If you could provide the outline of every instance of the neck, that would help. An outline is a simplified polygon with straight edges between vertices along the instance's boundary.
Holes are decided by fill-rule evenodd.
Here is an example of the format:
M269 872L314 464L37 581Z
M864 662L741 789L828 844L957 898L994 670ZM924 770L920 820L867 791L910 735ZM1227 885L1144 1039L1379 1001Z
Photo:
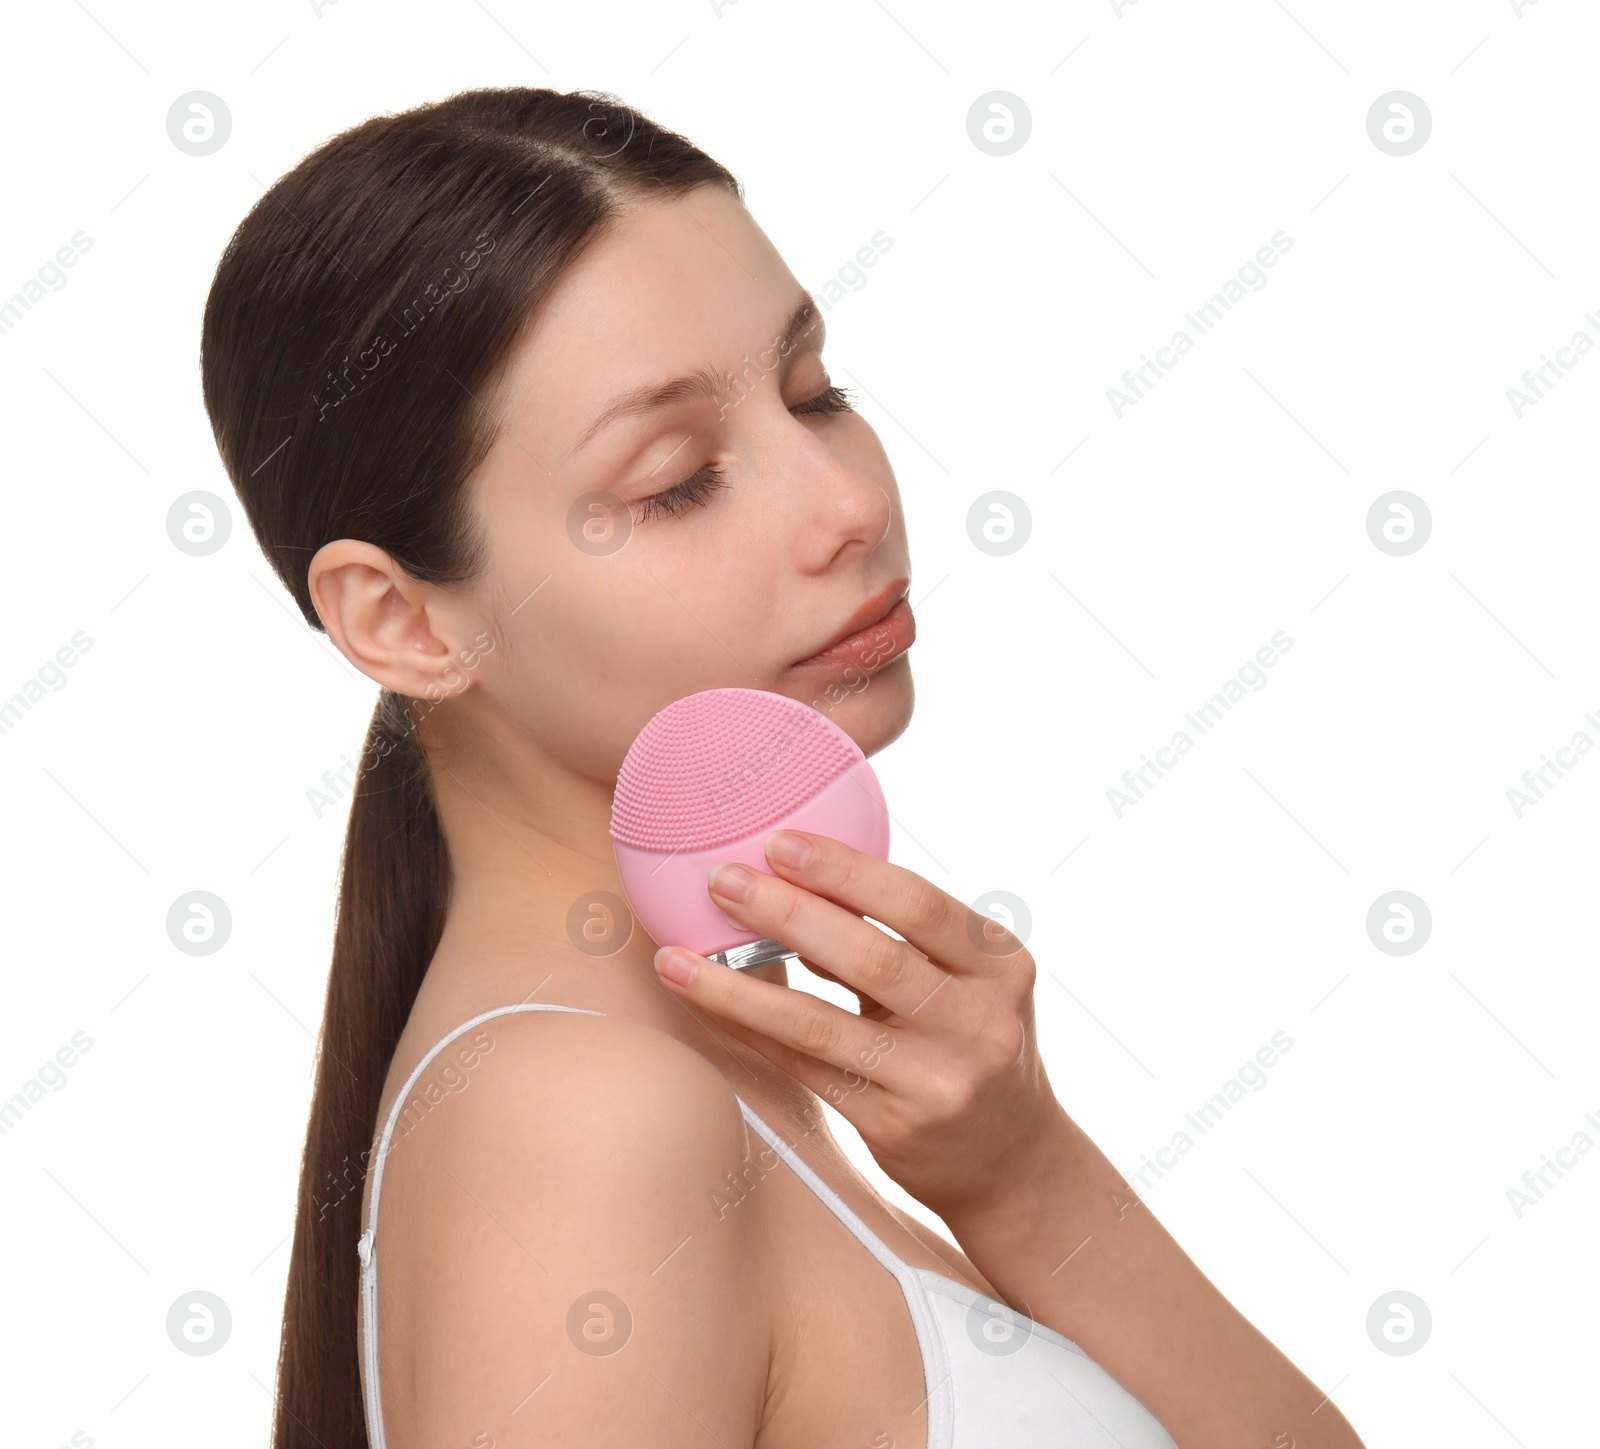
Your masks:
M444 930L422 991L447 1013L461 1004L472 1010L527 1000L585 1007L643 1021L721 1057L730 1045L740 1056L750 1051L658 981L652 964L657 944L632 917L626 905L609 834L613 782L582 777L526 738L498 742L493 731L464 749L426 740L436 803L451 862L453 885ZM788 985L786 965L782 962L745 973L773 984Z

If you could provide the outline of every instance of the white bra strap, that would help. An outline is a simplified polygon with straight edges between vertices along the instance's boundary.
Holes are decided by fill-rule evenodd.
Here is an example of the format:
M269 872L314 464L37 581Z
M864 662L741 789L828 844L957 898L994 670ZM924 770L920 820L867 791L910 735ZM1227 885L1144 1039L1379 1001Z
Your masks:
M912 1271L910 1265L892 1250L794 1150L739 1097L738 1102L744 1118L881 1263L901 1279Z
M375 1238L383 1171L393 1129L406 1105L415 1083L438 1053L464 1033L488 1019L510 1013L537 1010L561 1011L603 1016L607 1013L549 1003L524 1003L490 1009L465 1022L434 1044L416 1065L393 1102L378 1144L366 1226L357 1243L361 1269L362 1317L366 1417L370 1449L387 1449L382 1420L378 1367L376 1309L377 1299L377 1267Z
M922 1275L941 1276L913 1267L893 1251L791 1147L747 1105L741 1096L737 1098L744 1119L897 1280L908 1308L923 1361L927 1419L927 1449L949 1449L953 1439L954 1406L949 1353L935 1323Z

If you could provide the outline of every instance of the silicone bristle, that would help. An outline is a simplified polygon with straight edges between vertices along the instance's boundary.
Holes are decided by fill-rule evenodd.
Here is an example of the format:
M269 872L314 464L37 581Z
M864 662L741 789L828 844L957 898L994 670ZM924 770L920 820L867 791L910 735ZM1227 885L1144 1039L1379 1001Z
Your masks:
M623 761L615 788L610 834L628 846L666 852L700 850L743 838L772 826L864 756L852 739L817 710L793 699L757 689L713 689L687 696L662 709L642 728Z

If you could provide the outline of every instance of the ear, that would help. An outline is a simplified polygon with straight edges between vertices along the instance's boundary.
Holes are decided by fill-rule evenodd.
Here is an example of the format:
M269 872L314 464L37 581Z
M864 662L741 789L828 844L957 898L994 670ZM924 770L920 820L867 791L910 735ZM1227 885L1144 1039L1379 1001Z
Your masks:
M463 691L471 680L454 662L470 631L465 613L441 590L413 578L385 551L361 540L340 539L320 547L308 567L308 587L314 607L331 640L358 669L381 685L407 697L436 699Z

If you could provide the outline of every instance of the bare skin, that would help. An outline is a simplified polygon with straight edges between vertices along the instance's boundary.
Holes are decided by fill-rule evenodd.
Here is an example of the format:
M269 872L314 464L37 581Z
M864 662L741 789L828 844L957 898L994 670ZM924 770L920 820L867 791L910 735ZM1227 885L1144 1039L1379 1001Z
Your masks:
M717 896L724 910L781 938L860 997L860 1016L792 987L784 965L735 974L703 962L683 989L662 978L642 931L608 956L584 953L569 934L569 910L596 890L622 895L607 831L613 783L627 745L652 713L684 694L724 685L763 688L817 705L872 755L905 730L914 701L908 654L881 651L842 688L839 669L808 662L868 599L911 575L899 488L867 421L829 401L820 319L796 314L804 292L762 232L733 198L708 190L641 206L585 252L534 318L488 406L501 432L471 491L491 547L485 575L456 589L420 584L371 544L342 539L321 549L309 568L313 599L333 641L369 677L412 698L448 697L420 722L456 883L443 937L389 1071L379 1118L430 1045L478 1012L527 1000L589 1008L604 1018L540 1011L492 1018L475 1064L387 1159L379 1234L383 1420L391 1448L532 1443L807 1446L925 1443L923 1367L899 1285L741 1121L736 1092L903 1258L994 1295L1074 1338L1147 1405L1186 1449L1273 1442L1347 1448L1360 1442L1324 1396L1224 1299L1141 1205L1107 1220L1107 1191L1122 1181L1056 1101L1036 1052L1031 1001L1034 964L1017 942L973 932L972 912L915 875L819 838L813 867L774 866L745 904ZM828 1134L818 1092L853 1122L887 1173L944 1220L964 1249L884 1202ZM709 366L738 378L581 439L614 397ZM618 497L637 521L625 545L607 553L578 546L568 524L574 502L595 491ZM713 463L726 485L673 515L643 502ZM1062 1242L1091 1232L1102 1245L1073 1275L1051 1276ZM795 346L772 345L797 320Z

